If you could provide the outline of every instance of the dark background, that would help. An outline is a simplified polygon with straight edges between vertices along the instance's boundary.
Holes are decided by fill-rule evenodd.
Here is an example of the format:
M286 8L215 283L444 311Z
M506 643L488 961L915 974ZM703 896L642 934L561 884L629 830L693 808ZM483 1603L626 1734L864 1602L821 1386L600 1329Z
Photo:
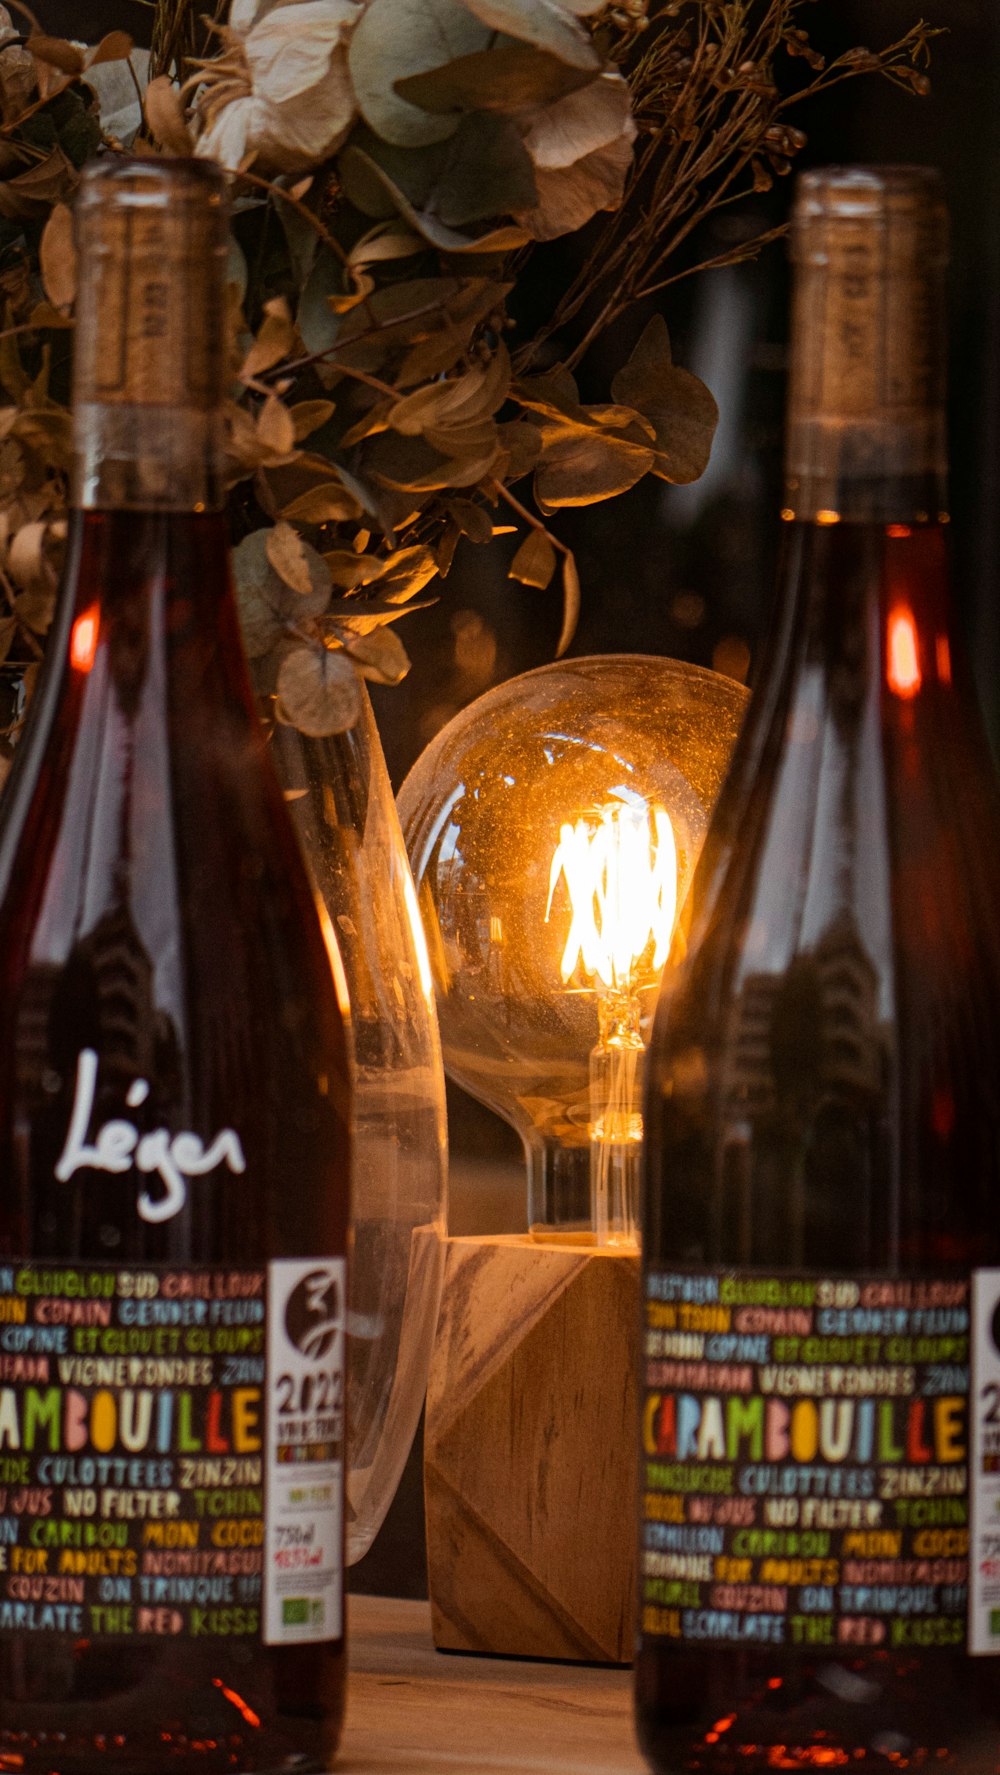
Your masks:
M556 528L577 552L583 588L583 614L573 652L644 650L671 655L747 677L769 612L777 542L788 294L783 248L776 246L754 264L696 277L670 291L665 306L677 361L701 373L719 400L723 417L708 476L693 489L671 489L651 479L622 499L556 520ZM983 710L995 746L1000 741L1000 222L1000 0L819 0L802 17L823 50L890 43L922 16L950 32L934 48L932 97L919 101L873 77L847 83L794 119L810 136L799 165L862 161L927 163L943 169L953 216L954 244L951 283L951 415L956 612L972 654ZM508 582L504 549L460 551L438 606L404 625L414 668L402 688L377 694L377 709L391 771L397 783L434 732L464 704L503 678L551 659L560 625L559 598ZM518 1143L509 1131L457 1092L450 1093L453 1232L520 1230L523 1196ZM400 1595L423 1594L425 1587L418 1447L379 1541L353 1574L356 1587ZM107 28L124 27L146 42L153 12L139 0L36 0L43 29L93 41ZM708 226L695 246L702 259L748 232L785 218L791 186L783 180L776 191ZM635 322L587 362L584 393L605 400L611 374L633 343ZM546 263L552 285L565 276L573 245L550 252L532 298L544 304Z

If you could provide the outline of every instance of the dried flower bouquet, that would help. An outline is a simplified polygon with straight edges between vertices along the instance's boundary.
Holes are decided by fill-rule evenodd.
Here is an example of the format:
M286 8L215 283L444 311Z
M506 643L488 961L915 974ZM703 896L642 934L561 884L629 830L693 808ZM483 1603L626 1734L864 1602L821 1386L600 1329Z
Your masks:
M922 23L882 50L854 49L825 65L802 22L810 0L236 0L207 22L195 0L158 0L151 60L116 31L92 48L52 37L20 0L0 11L0 654L30 663L42 657L65 532L74 270L70 205L80 166L93 153L199 154L217 158L233 175L230 473L237 579L246 644L278 717L318 736L348 724L361 675L395 683L409 667L396 622L425 603L463 540L487 544L500 529L520 531L511 576L543 589L561 572L564 650L573 634L580 593L572 554L548 520L561 509L616 497L650 473L672 483L696 480L707 463L718 412L709 389L672 359L667 326L653 299L693 266L679 252L706 215L787 172L804 139L788 112L835 83L871 71L922 95L932 30ZM585 228L579 270L529 337L511 322L512 297L531 257ZM641 305L649 318L601 402L582 401L574 374L591 345L625 312ZM715 264L753 255L777 230L739 245Z

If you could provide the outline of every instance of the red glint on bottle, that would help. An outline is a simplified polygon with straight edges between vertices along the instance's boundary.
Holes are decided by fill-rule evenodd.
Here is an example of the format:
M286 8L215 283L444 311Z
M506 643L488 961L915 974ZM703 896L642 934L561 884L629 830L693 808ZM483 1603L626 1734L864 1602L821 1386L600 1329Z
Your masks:
M783 586L768 652L694 885L692 952L658 1013L648 1070L638 1730L651 1767L662 1772L943 1766L970 1775L995 1771L1000 1750L1000 835L995 779L949 619L946 532L943 323L947 220L936 176L920 169L841 169L803 177L792 224L796 282Z
M222 177L204 163L105 160L85 172L77 204L80 275L75 366L75 493L64 582L44 673L4 799L0 855L0 1766L33 1775L327 1768L342 1717L345 1265L348 1223L349 1091L344 1022L326 936L257 726L232 599L221 476L226 221Z

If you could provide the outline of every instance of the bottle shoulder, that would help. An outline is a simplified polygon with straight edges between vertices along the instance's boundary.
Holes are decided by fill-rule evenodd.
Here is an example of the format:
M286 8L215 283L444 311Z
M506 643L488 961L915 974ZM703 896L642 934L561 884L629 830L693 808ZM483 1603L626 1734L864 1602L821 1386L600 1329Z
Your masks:
M788 1224L804 1229L802 1250L856 1253L854 1231L872 1256L903 1250L906 1223L924 1254L947 1246L949 1225L964 1251L991 1237L990 1191L1000 1187L1000 937L994 910L1000 890L1000 822L993 764L958 692L936 631L913 593L914 653L923 673L917 684L892 656L890 620L903 605L898 582L836 588L854 611L811 602L788 634L777 673L758 695L693 888L691 951L675 980L666 982L651 1046L647 1132L655 1187L699 1244L735 1231L722 1206L733 1194L757 1205L745 1226L747 1249L779 1256Z

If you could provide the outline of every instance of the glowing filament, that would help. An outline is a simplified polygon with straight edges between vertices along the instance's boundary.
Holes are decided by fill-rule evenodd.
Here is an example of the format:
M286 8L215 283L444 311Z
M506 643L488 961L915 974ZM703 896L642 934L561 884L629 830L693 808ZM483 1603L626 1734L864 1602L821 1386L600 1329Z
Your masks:
M888 622L887 677L889 689L904 700L915 696L921 688L922 676L919 661L916 625L911 611L906 606L899 606L890 613Z
M559 880L564 878L571 908L571 925L561 962L562 981L568 981L579 966L605 989L628 990L633 984L634 970L652 942L654 949L650 970L656 974L666 963L677 907L677 851L671 820L663 806L649 807L636 796L635 801L611 803L594 816L563 824L551 867L546 921Z

